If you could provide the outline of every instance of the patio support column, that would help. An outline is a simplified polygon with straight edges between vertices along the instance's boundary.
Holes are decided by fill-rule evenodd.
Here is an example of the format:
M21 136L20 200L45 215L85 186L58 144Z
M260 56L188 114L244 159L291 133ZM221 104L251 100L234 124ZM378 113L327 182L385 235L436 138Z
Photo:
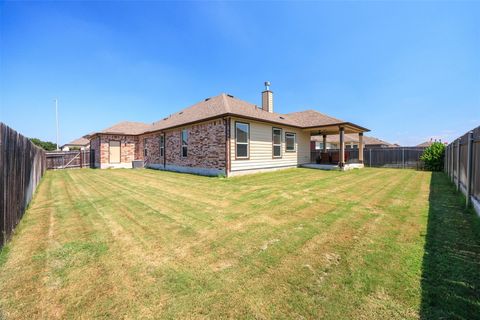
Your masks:
M325 153L327 152L327 136L325 133L323 136L323 148L322 152Z
M363 164L364 160L363 154L364 152L363 136L363 132L361 132L358 134L359 138L359 148L358 159L359 163Z
M342 168L344 167L345 163L345 151L344 132L344 128L342 127L340 127L339 138L340 136L340 146L339 163L339 167Z

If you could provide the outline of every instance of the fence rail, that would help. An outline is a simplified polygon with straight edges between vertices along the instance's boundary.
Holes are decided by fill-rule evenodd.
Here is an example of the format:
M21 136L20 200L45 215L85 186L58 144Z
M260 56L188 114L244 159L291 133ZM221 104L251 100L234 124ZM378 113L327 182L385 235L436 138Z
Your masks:
M466 203L467 207L471 202L479 215L480 215L480 126L458 138L447 146L446 149L444 162L445 162L444 170L449 176L452 181L456 186L458 190L462 192L466 197Z
M4 124L0 122L0 247L4 245L11 235L15 227L22 217L29 203L40 180L46 169L46 163L45 152L40 148L34 145L30 140Z
M364 160L364 165L370 167L408 168L423 169L423 163L420 158L425 148L421 147L397 147L393 148L365 148L363 156ZM345 149L345 157L346 163L357 163L359 158L359 149ZM322 151L320 150L311 151L311 162L319 162L321 157ZM327 152L331 159L336 157L331 155L339 154L339 149L327 149Z
M76 150L74 151L46 152L47 169L56 169L77 168L92 167L94 163L94 153L89 150Z

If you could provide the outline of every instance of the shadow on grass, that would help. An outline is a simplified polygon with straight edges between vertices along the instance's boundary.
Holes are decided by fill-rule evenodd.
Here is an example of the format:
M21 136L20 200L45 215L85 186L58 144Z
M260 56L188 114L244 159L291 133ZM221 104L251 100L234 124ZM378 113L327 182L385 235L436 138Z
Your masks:
M456 192L455 188L445 173L433 172L431 180L429 202L429 211L425 250L422 268L422 300L420 314L422 319L480 319L480 220L473 210L465 209L463 196Z

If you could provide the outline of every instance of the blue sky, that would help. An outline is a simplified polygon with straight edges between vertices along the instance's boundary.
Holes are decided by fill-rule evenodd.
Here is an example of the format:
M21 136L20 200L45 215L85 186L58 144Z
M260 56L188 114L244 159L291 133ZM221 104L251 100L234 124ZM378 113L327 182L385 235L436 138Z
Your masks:
M275 111L283 113L312 109L370 128L371 134L391 142L413 145L432 137L449 141L480 124L480 2L184 2L4 2L0 3L0 119L25 135L55 141L54 97L59 96L60 116L60 142L64 143L92 131L102 129L122 120L152 122L210 96L225 92L259 105L264 81L271 80L275 101Z

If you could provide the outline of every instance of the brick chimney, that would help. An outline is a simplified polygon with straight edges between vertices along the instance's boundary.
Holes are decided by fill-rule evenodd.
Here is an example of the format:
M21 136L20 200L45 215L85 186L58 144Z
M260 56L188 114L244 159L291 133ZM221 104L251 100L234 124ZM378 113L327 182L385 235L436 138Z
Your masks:
M265 84L265 91L262 92L262 109L265 111L269 112L273 112L273 93L274 92L270 91L270 82L266 81Z

